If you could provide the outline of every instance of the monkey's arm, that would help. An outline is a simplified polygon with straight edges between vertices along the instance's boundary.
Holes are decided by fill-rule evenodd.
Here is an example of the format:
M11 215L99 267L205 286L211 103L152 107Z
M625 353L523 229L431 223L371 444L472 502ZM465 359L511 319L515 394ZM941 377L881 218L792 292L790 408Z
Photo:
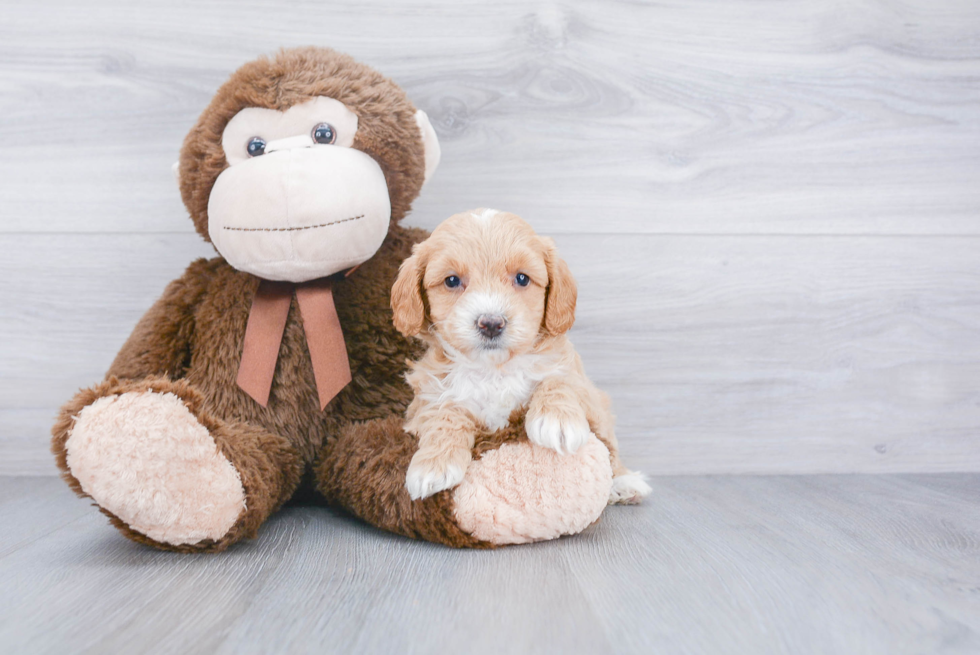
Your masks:
M545 540L582 531L598 518L609 498L613 478L606 448L593 438L573 455L563 455L531 446L526 437L523 416L514 415L509 426L492 433L480 432L470 453L471 460L462 484L420 500L413 500L405 484L406 472L419 444L415 436L403 430L404 419L400 416L350 424L326 442L314 471L319 491L329 500L377 527L415 538L457 547L480 548Z
M201 259L192 263L181 277L169 284L161 297L143 316L111 365L107 375L125 379L139 379L149 376L165 376L171 379L182 378L190 362L192 337L195 327L195 311L211 279L211 265L207 260Z

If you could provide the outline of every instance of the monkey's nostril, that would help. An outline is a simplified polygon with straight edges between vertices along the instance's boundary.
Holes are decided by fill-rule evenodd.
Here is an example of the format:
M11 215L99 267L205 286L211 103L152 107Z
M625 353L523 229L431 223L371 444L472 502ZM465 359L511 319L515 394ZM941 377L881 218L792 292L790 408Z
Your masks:
M506 320L504 317L495 315L483 315L478 318L477 323L477 327L479 331L484 337L492 339L498 337L503 331L506 326Z

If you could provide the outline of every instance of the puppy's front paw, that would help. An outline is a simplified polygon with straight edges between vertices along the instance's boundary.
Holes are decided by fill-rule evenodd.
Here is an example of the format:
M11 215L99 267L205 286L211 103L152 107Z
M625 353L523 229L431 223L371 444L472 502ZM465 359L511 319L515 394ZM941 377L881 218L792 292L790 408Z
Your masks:
M591 435L591 430L583 411L580 416L563 413L550 412L546 411L532 417L526 424L526 433L531 442L540 446L552 449L561 454L573 454L585 443Z
M417 452L410 463L406 476L406 487L412 500L417 500L429 497L440 491L452 488L459 484L463 480L465 473L465 468L456 463L453 458L443 455L431 457Z

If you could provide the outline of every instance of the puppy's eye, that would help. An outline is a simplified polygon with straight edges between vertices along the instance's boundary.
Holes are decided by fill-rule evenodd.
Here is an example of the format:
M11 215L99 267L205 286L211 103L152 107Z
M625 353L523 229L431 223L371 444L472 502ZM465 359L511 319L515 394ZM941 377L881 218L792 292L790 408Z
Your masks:
M266 141L260 137L252 137L247 144L247 151L249 156L252 157L263 155L266 147Z
M332 125L324 122L316 125L313 129L312 136L315 142L319 144L331 144L335 142L336 138L336 133Z
M515 277L515 281L518 286L524 287L528 286L531 280L529 276L523 273L518 273Z
M461 280L457 275L451 275L444 279L444 282L447 288L456 288L460 286Z

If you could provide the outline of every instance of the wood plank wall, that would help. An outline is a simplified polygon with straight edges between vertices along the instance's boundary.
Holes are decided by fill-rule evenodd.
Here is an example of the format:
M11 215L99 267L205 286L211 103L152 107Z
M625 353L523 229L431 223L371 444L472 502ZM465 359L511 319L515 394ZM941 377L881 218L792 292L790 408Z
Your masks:
M443 162L408 221L428 228L461 209L487 205L517 212L556 240L580 282L580 311L574 337L591 375L614 396L625 456L651 473L977 471L980 465L980 5L972 0L746 2L670 0L666 2L273 2L37 2L0 5L0 474L53 473L46 439L55 409L77 389L99 379L140 315L191 259L214 253L192 231L169 170L185 134L220 83L241 63L282 46L317 44L344 50L393 77L431 117L443 145Z

